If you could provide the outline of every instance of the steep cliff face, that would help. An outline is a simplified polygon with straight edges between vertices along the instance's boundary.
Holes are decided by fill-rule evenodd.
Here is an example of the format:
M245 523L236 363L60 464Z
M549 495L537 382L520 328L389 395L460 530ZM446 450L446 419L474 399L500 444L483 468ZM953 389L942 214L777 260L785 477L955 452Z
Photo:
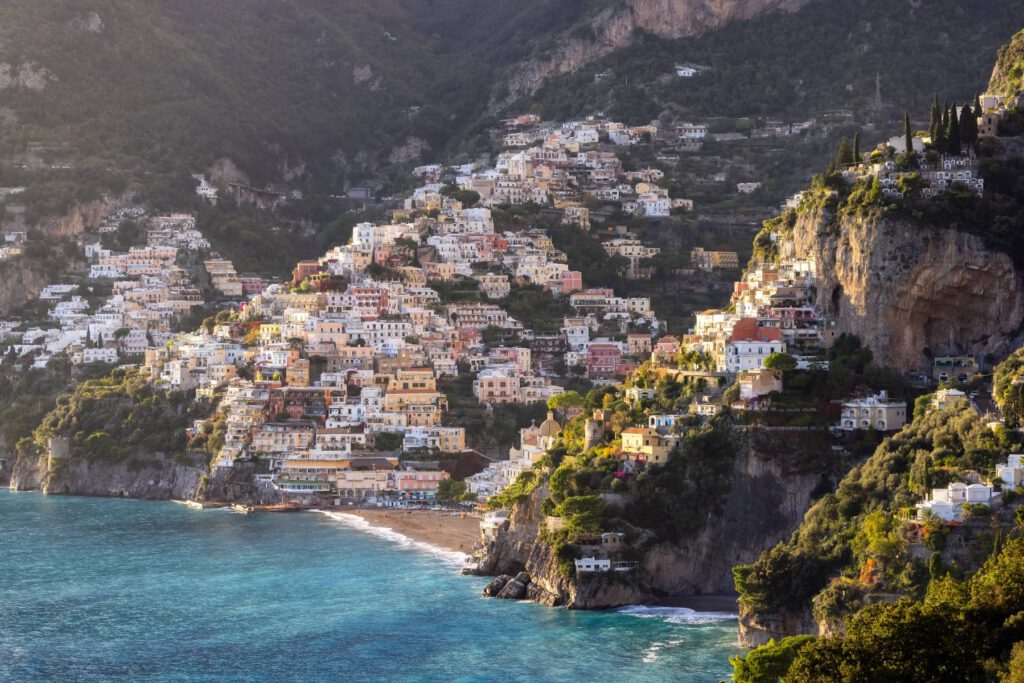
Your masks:
M510 516L507 528L501 531L496 539L485 547L486 553L480 562L479 573L486 575L515 575L524 571L530 576L529 599L551 606L563 605L571 609L598 609L645 602L649 601L649 594L639 582L631 580L608 581L598 576L580 579L564 577L559 571L558 562L550 545L539 539L543 518L539 507L550 492L546 483L533 492L526 501L516 506Z
M29 253L5 263L0 268L0 316L6 315L13 309L37 297L40 291L58 275L83 265L75 259L65 260L58 272L54 272L54 264L45 259L36 259ZM114 198L87 203L77 206L63 216L49 218L42 221L35 227L49 239L54 240L73 238L98 228L105 216L126 202L126 198Z
M232 470L225 476L210 476L203 463L183 464L167 454L156 453L123 461L88 460L81 458L52 458L49 454L18 459L8 458L9 467L0 474L0 484L21 491L36 490L48 494L120 497L155 500L192 500L212 502L254 504L269 504L281 502L283 496L274 490L260 487L253 483L254 466L242 464Z
M204 471L180 464L165 454L156 453L144 460L134 459L124 462L116 462L78 458L64 460L52 458L47 455L30 459L22 458L15 464L9 486L15 490L38 490L48 494L58 494L149 499L191 499L198 489Z
M552 555L551 546L538 538L543 518L540 507L549 492L546 485L540 487L524 502L514 507L507 526L485 547L479 568L484 575L529 573L532 584L543 590L531 591L530 597L542 603L581 609L596 609L651 602L667 596L733 593L732 567L752 560L790 534L798 526L823 480L833 478L836 463L829 461L822 434L815 432L760 432L748 433L736 455L732 485L718 513L712 513L701 531L677 542L642 543L636 548L640 555L638 573L624 577L599 576L567 579L558 571L558 559Z
M837 227L830 226L821 212L808 212L799 217L790 237L780 246L783 256L815 258L818 265L818 303L827 314L836 318L838 332L854 333L872 350L878 363L906 371L931 367L926 349L934 356L966 354L979 357L1004 355L1020 344L1024 319L1024 279L1007 255L987 250L979 237L947 229L930 229L891 219L874 219L851 216L840 217Z
M786 637L800 634L813 635L822 634L821 629L809 609L798 612L786 612L768 615L763 615L750 612L741 608L739 619L739 641L741 646L748 648L753 648L765 645L771 640L778 641Z
M118 197L99 200L77 205L64 215L45 219L36 227L50 237L58 238L75 237L85 232L94 230L100 226L104 218L114 210L124 205L128 201L127 197Z
M698 35L736 20L749 19L769 11L796 11L811 0L623 0L601 12L589 22L590 35L584 38L567 36L549 53L514 67L507 81L507 102L535 92L547 79L572 72L595 60L632 43L638 30L666 38L678 38Z

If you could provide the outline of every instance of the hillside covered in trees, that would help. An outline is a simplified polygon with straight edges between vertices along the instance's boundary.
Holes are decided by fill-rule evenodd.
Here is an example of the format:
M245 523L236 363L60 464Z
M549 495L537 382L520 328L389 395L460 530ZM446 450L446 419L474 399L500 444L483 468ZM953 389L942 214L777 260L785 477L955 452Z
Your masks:
M385 168L435 157L447 148L471 153L488 146L482 134L498 112L490 110L493 90L515 76L523 61L591 31L589 21L611 2L416 0L271 2L231 0L214 3L186 0L150 2L10 0L0 10L0 87L3 93L0 152L5 158L91 166L92 170L142 168L181 172L205 170L220 159L229 159L258 186L273 181L312 192L330 191L377 176ZM988 0L989 12L967 12L950 0L937 0L915 10L878 1L837 6L820 0L793 14L769 14L712 31L703 37L669 41L646 36L576 75L553 81L535 105L547 116L560 117L603 109L610 115L645 122L670 105L708 115L783 115L854 104L873 94L874 74L883 70L886 99L900 105L934 86L920 75L940 71L952 94L977 89L975 55L988 55L1007 38L1015 2ZM694 79L661 79L678 60L711 65L711 73ZM612 79L593 84L594 70L610 70ZM914 49L939 40L950 48L936 51ZM807 57L823 50L832 56L825 62Z

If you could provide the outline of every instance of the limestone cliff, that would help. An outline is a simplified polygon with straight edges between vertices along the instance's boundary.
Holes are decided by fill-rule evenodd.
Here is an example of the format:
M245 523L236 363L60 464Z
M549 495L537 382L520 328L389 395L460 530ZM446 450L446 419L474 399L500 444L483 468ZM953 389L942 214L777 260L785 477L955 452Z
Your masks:
M15 463L10 481L10 487L15 490L38 490L48 494L58 494L149 499L191 499L198 489L204 472L199 468L180 464L165 454L157 453L145 459L133 459L123 462L77 458L65 460L44 455L37 458L21 458Z
M574 31L572 37L566 36L552 51L516 66L507 80L507 102L535 92L547 79L572 72L601 57L632 43L637 32L642 31L666 38L678 38L698 35L736 20L749 19L769 11L796 11L811 0L620 0L588 21L589 36L577 37L580 31Z
M845 215L831 223L822 211L810 211L800 214L791 233L779 247L783 257L814 258L818 265L817 303L827 315L836 318L837 332L855 333L873 352L877 363L905 371L930 369L929 353L934 356L968 354L980 358L1005 355L1021 344L1024 319L1024 279L1006 254L987 250L980 238L954 230L928 228L897 219Z
M542 603L580 609L598 609L654 601L668 596L733 593L732 566L749 562L795 531L812 501L813 493L836 475L825 435L820 432L777 432L760 430L746 434L736 454L731 487L718 512L712 512L701 531L675 542L646 540L636 545L640 565L637 573L621 577L603 575L581 578L562 576L550 545L539 537L542 520L541 504L548 495L547 485L541 486L512 510L508 523L492 542L486 542L480 559L479 572L486 575L513 575L525 571L531 580L528 597ZM654 535L634 528L630 536L652 539Z
M486 575L516 575L525 571L529 576L530 583L527 595L530 599L551 606L562 605L572 609L597 609L646 602L650 599L649 592L636 580L606 581L603 577L569 578L561 574L551 546L539 538L543 521L540 506L550 492L546 483L534 491L527 500L517 505L510 516L507 527L500 532L497 538L485 546L486 553L480 562L479 573Z
M36 457L8 458L10 465L0 473L0 484L21 491L37 490L49 494L120 497L155 500L192 500L223 503L268 504L281 502L282 496L274 490L256 486L253 482L253 465L240 464L225 476L210 476L200 454L190 463L163 453L154 453L119 461L54 457L49 453Z
M773 639L777 641L787 637L799 634L815 635L821 633L821 628L813 616L809 608L801 611L788 611L770 614L757 614L741 608L739 618L738 632L740 645L747 648L759 647L766 644Z
M45 258L35 258L30 250L24 255L0 265L0 316L6 315L13 309L37 297L41 289L60 275L84 264L78 259L62 253L63 262L56 264ZM99 227L104 217L124 203L125 198L112 198L85 203L75 207L63 215L42 220L36 227L51 244L78 236Z

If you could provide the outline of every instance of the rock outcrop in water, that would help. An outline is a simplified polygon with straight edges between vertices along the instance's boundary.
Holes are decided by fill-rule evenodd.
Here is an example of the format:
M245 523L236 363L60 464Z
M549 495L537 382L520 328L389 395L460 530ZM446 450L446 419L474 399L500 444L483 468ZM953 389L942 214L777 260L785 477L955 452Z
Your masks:
M735 459L732 484L719 513L711 515L702 530L677 542L658 541L643 530L635 529L635 536L648 539L637 548L641 555L636 572L567 576L559 569L560 561L541 533L544 517L540 506L550 493L547 484L542 484L526 499L513 507L507 525L485 546L479 558L478 574L499 577L486 588L483 594L500 597L507 584L526 574L529 578L525 597L550 606L562 605L574 609L598 609L651 602L663 597L699 594L732 594L733 588L732 566L750 561L796 530L815 493L842 471L842 464L835 462L822 432L805 432L759 430L744 437Z

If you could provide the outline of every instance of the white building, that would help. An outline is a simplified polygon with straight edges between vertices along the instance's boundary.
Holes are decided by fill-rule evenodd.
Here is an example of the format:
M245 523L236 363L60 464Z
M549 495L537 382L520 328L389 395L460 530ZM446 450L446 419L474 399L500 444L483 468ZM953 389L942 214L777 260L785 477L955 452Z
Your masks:
M996 466L996 476L1003 481L1003 490L1012 490L1024 484L1024 454L1010 454L1006 462Z
M994 492L991 486L983 484L967 484L960 482L954 482L944 489L933 489L928 500L917 503L918 519L925 519L929 513L934 515L947 522L963 520L963 505L984 505L989 506L999 494Z
M603 559L591 557L585 557L580 559L575 560L576 573L597 573L610 572L612 567L611 559Z

